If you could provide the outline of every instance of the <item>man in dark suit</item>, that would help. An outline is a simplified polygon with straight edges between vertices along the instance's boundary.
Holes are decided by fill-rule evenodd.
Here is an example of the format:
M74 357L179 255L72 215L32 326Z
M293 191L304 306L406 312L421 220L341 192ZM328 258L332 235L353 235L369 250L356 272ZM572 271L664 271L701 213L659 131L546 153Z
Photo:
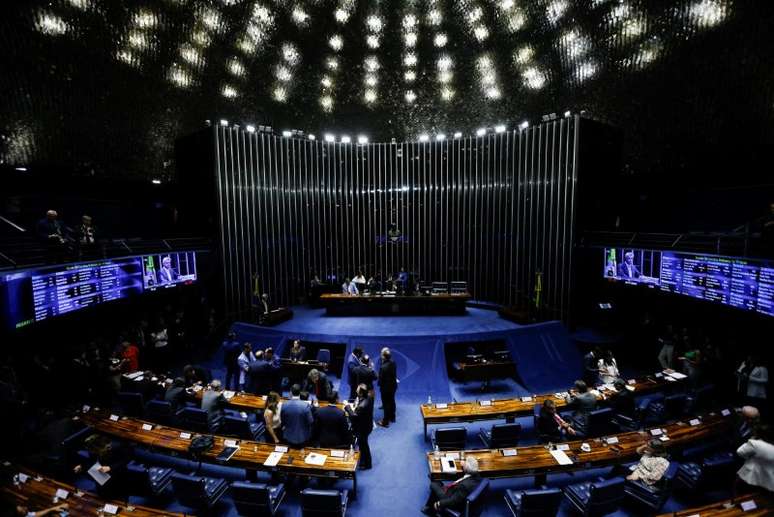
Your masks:
M584 368L583 379L587 386L593 386L599 375L599 360L601 359L602 353L599 347L595 347L585 354L583 358Z
M158 281L160 285L170 284L176 282L179 276L178 272L172 267L171 257L167 256L162 258L161 267L158 272Z
M173 412L175 412L184 404L185 396L185 378L179 377L174 379L171 386L168 387L164 396L164 400L171 403Z
M239 370L238 359L241 353L242 348L234 332L229 332L227 339L223 343L223 361L226 372L224 385L226 389L239 390Z
M227 402L223 394L222 385L218 379L211 381L210 388L205 391L202 397L201 405L201 409L206 411L208 416L208 422L212 424L214 422L221 419L224 414L224 409L227 404Z
M348 358L346 363L348 375L348 380L350 391L349 390L348 400L353 400L356 396L356 388L358 384L356 381L355 368L360 365L360 360L363 354L362 348L358 346L354 348Z
M463 471L464 475L459 479L445 486L440 481L435 481L430 484L430 494L426 503L421 512L431 516L438 515L445 509L463 511L466 498L478 487L480 480L478 462L474 457L468 456L463 465Z
M631 391L626 388L627 384L621 379L617 379L614 383L614 387L616 392L612 399L612 406L614 413L631 418L635 415L636 403L634 397Z
M326 405L321 405L316 412L316 434L321 448L346 448L350 446L352 442L352 438L347 418L345 412L336 405L337 400L335 397L330 400L330 404Z
M311 369L308 374L306 384L304 390L312 394L319 400L330 400L333 394L333 391L331 383L327 378L326 374L316 369Z
M566 402L568 407L574 408L573 420L580 430L585 430L587 423L589 414L597 408L597 399L595 395L589 391L585 382L581 380L575 381L574 389L570 390L570 394L567 398Z
M378 381L384 414L383 419L378 424L384 427L388 427L390 422L396 422L396 409L395 396L398 385L396 364L392 359L390 349L385 346L381 351L381 363L379 373Z
M47 257L46 255L47 263L54 263L63 261L66 249L66 241L64 228L58 219L58 213L54 210L47 210L45 218L40 220L37 224L36 231L38 237L41 242L46 245Z
M267 394L271 389L271 367L267 360L266 362L264 351L258 350L255 354L255 361L251 362L249 366L249 378L252 392L256 394Z
M364 354L359 365L354 368L354 372L357 385L365 384L370 391L373 390L373 384L377 379L377 375L374 369L374 365L367 354Z
M366 386L361 384L356 389L357 398L354 404L349 404L344 407L350 419L354 435L356 436L360 455L360 460L358 468L362 470L367 470L372 468L372 460L370 448L368 441L369 436L373 429L373 418L374 404L372 392L369 392Z
M270 388L270 391L281 392L281 365L279 357L274 355L273 348L269 347L265 349L263 356L266 363L266 370L267 382Z
M640 271L634 263L634 253L631 251L629 251L624 254L624 262L618 266L618 276L622 278L636 279L641 276Z
M282 429L284 440L290 445L296 447L302 447L309 443L313 430L314 417L311 404L307 401L300 400L301 388L297 385L291 386L291 399L283 402L280 411L280 419L282 423Z

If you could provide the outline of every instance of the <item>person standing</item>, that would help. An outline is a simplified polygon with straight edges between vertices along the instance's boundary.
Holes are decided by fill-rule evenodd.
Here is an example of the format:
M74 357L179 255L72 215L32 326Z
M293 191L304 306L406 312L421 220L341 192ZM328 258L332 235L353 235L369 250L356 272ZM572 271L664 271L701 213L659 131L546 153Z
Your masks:
M583 359L584 365L584 374L583 379L587 385L593 386L597 380L599 371L599 361L602 355L601 350L597 347L595 347L586 354L585 354Z
M363 354L362 347L356 346L352 351L347 360L347 365L348 381L350 390L348 400L353 400L356 396L357 380L355 371L360 364L360 359Z
M264 411L264 416L265 428L273 442L276 444L280 442L282 427L280 414L282 404L279 394L275 392L270 392L267 397L266 404Z
M396 422L396 410L395 395L398 387L397 370L396 365L391 356L391 352L388 347L384 347L381 351L381 364L379 370L378 382L384 414L382 420L377 423L381 426L388 427L390 423Z
M312 437L314 418L311 405L308 401L304 401L300 399L301 388L297 385L291 386L291 399L283 402L280 409L280 420L282 427L282 433L285 440L288 444L294 447L299 448L307 445Z
M227 390L232 389L236 390L240 387L238 385L239 367L238 362L241 352L240 344L236 338L236 335L233 331L228 334L227 338L223 343L223 361L226 372L224 385Z
M769 491L774 491L774 438L768 425L757 425L751 438L737 449L736 454L745 461L737 473L737 482L735 486L735 494L739 485L742 482L754 487L759 487Z
M360 453L360 462L358 468L362 470L367 470L372 468L372 458L369 444L368 442L369 436L373 429L373 418L374 404L372 392L370 392L365 385L362 384L357 387L357 398L354 404L349 404L344 407L351 421L353 431L357 439L358 446Z
M238 382L240 391L245 391L245 387L250 369L250 365L256 360L252 350L252 347L250 343L243 343L242 351L237 360L239 375Z

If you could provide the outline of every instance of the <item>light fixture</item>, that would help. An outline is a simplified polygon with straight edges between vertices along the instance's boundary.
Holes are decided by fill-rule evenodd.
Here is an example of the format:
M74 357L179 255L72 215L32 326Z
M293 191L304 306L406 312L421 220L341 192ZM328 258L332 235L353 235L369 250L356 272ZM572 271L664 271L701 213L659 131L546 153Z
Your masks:
M445 140L446 136L444 133L440 133L435 136L436 141L441 141Z
M455 139L458 139L462 137L462 133L460 132L455 132L453 136L454 136Z
M246 129L249 133L254 133L256 129L254 125L248 125L247 124Z
M506 126L501 124L496 126L495 127L494 129L496 133L501 133L505 132L506 128Z
M520 130L524 130L528 128L529 126L529 122L525 120L519 124L519 128Z
M159 179L152 179L152 183L157 185L161 184L161 180Z
M220 125L224 127L227 126L228 126L228 120L224 119L220 119Z
M335 137L333 134L327 133L324 136L324 140L329 143L335 142Z
M429 135L425 133L419 135L418 140L421 142L425 142L429 141Z
M487 130L485 129L487 128L480 128L476 130L476 135L480 137L485 135Z
M28 169L25 167L15 167L15 170L18 171L23 172L27 172Z
M351 143L351 139L350 137L346 135L342 135L340 141L340 142L344 144L348 144Z
M289 130L285 130L282 132L282 136L286 138L288 138L292 136L292 132Z
M312 141L316 140L316 136L313 134L308 134L308 139Z
M572 111L568 110L564 112L564 116L565 118L569 118L571 116L571 112Z
M362 145L367 144L369 140L367 136L363 135L359 135L357 138L357 142Z

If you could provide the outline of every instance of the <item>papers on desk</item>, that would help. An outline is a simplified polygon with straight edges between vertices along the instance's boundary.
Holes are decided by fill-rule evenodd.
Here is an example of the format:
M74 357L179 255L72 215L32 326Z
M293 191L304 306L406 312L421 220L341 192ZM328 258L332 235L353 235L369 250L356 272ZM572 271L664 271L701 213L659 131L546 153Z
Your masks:
M492 401L490 400L482 400L478 402L482 406L490 406L492 405Z
M728 409L724 409L721 411L721 415L724 416L729 416L731 413L732 412Z
M101 486L111 479L110 474L104 473L99 470L102 466L98 461L88 470L88 474Z
M458 452L447 452L445 455L446 458L450 458L455 460L459 460L460 458L460 453Z
M757 506L754 500L748 500L750 501L745 501L740 504L741 509L746 512L749 511L757 509Z
M630 385L636 385L636 379L630 379L626 382Z
M153 428L154 427L150 424L143 424L142 427L143 430L146 431L151 431Z
M278 452L274 451L276 452L272 452L264 462L263 465L269 467L273 467L277 465L283 455L283 452Z
M344 458L345 456L345 451L339 450L331 450L330 452L330 456L336 458Z
M440 462L441 464L443 474L444 473L456 473L457 471L455 461L451 456L448 456L441 458Z
M663 433L662 429L656 428L658 429L652 429L650 430L650 434L653 436L659 436L663 434Z
M554 447L559 451L568 451L570 448L568 444L558 444Z
M560 450L551 450L550 452L559 465L570 465L574 462L568 457L564 451Z
M69 492L66 490L60 488L56 490L55 497L61 500L65 500L69 496Z
M700 419L696 418L693 419L689 421L689 423L691 426L695 426L700 425L701 421Z
M654 377L659 378L663 377L663 373L658 372L660 373L655 373Z
M662 435L658 437L661 442L665 442L670 440L670 438L666 435Z
M103 512L114 515L118 513L119 509L119 507L115 505L106 503L103 508Z
M669 374L670 377L676 380L681 380L687 378L687 375L683 374L679 372L674 371Z
M596 398L597 397L601 396L601 392L600 391L595 389L592 389L588 391L593 394Z
M617 391L614 386L613 384L607 383L600 386L606 390L611 391Z
M305 463L312 465L319 466L323 466L327 458L327 455L312 452L308 454L305 459Z
M435 408L438 409L446 409L448 406L448 404L444 403L437 403L436 405L435 403Z
M229 400L235 396L235 391L225 390L223 393L224 398L227 400Z
M523 396L525 397L521 397L521 401L524 402L531 402L533 399L533 397L529 396Z
M503 449L501 454L505 457L508 457L517 456L518 452L517 449Z
M83 413L85 413L89 412L91 408L90 407L89 405L83 405L82 410Z
M136 371L136 372L125 374L126 377L132 380L136 380L138 377L142 377L144 374L144 372L142 371Z
M675 382L678 380L670 376L666 376L665 379L669 382Z
M237 441L232 439L227 439L225 440L224 441L224 446L227 447L238 447Z
M109 418L111 421L118 422L119 420L119 416L114 414L111 414Z
M194 392L198 392L202 390L204 388L200 385L194 385L192 388L192 389Z
M191 433L185 432L181 432L180 434L180 438L183 439L190 439L191 437Z
M277 445L274 450L277 452L284 453L289 451L287 450L289 450L287 446Z

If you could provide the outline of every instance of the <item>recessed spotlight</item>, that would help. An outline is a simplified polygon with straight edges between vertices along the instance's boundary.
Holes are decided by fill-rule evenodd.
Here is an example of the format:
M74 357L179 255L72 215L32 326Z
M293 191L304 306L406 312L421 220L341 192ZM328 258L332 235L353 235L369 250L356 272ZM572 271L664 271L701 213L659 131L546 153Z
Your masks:
M424 133L419 135L418 140L421 142L425 142L429 141L429 135Z
M25 167L15 167L15 170L18 171L23 172L27 172L28 169Z
M228 126L228 120L224 119L220 119L220 125L224 127L227 126Z
M462 137L462 133L460 132L455 132L453 136L454 136L455 139L458 139Z
M476 135L480 137L485 135L487 131L486 128L480 128L476 130Z
M158 185L162 183L160 179L152 179L152 183Z
M506 128L506 126L504 125L496 125L494 129L496 133L501 133L505 132Z
M248 125L247 124L246 129L249 133L254 133L256 129L254 125Z
M526 120L519 124L519 129L522 130L527 129L529 126L529 122Z
M289 130L285 130L282 132L282 136L286 138L288 138L292 136L292 132Z
M351 139L350 137L346 135L342 135L340 140L341 142L342 143L347 144L351 143Z
M324 135L324 139L325 141L330 143L335 142L335 137L333 134L327 133Z
M363 135L359 135L357 138L357 142L362 145L367 144L369 140L367 136Z
M568 110L564 112L564 116L565 118L569 118L571 116L571 112L572 111Z
M442 133L440 133L435 136L436 141L442 141L446 139L446 135Z
M312 141L316 140L316 136L313 134L308 134L308 139Z

